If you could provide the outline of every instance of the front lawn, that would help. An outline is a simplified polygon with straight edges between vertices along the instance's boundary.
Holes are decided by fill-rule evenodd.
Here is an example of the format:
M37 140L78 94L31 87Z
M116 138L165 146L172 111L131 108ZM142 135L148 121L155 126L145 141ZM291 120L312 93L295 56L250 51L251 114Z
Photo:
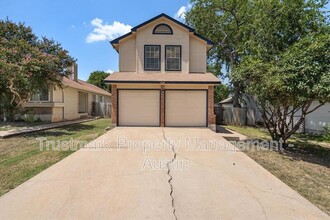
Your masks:
M252 151L243 151L250 157L273 174L325 212L330 215L330 143L326 142L318 142L314 139L308 137L308 135L295 135L288 141L294 146L285 150L283 154L272 151ZM265 139L270 140L270 137L265 129L250 127L226 126L226 127L244 135L251 139Z
M98 137L106 132L105 128L107 128L111 123L111 119L100 119L78 124L69 125L58 128L28 134L4 139L0 139L0 196L4 194L42 171L74 152L74 150L62 151L44 150L40 150L38 138L43 137L53 141L68 141L72 140L87 141L91 141Z

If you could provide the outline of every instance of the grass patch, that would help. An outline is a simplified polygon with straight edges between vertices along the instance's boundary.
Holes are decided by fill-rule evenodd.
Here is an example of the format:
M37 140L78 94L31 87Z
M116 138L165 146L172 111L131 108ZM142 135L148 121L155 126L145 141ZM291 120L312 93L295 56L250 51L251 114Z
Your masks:
M285 149L283 154L273 151L244 151L247 155L295 190L330 216L330 148L328 142L311 142L316 140L308 139L308 135L295 135L288 141L295 146ZM270 140L270 137L268 133L265 129L250 127L226 126L226 127L244 135L251 139L263 139Z
M107 128L111 123L111 119L100 119L78 124L69 125L58 128L12 137L0 140L0 196L12 189L64 158L73 153L75 151L59 151L45 150L43 151L39 149L39 141L35 139L39 137L44 137L48 140L57 141L64 140L69 141L70 139L82 141L91 141L98 137L106 132L105 128Z
M37 121L33 122L0 122L0 131L18 130L25 127L32 127L46 124L50 124L50 122L42 121Z

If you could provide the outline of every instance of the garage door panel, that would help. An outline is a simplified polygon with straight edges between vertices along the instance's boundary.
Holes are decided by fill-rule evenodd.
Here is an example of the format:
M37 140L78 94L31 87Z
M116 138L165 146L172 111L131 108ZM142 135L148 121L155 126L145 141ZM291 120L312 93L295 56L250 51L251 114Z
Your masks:
M184 91L172 90L166 90L165 101L165 126L194 126L203 127L207 126L207 91L195 90Z
M118 122L120 126L159 126L160 122L160 90L119 90L118 95Z

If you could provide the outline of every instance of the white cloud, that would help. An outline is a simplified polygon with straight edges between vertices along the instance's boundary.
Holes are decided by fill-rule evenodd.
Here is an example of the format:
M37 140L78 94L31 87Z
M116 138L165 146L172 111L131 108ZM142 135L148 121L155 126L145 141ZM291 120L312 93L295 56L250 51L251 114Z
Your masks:
M131 28L133 28L129 25L126 25L120 22L116 21L112 22L114 23L109 25L110 24L103 23L102 19L96 18L90 22L93 27L94 25L94 30L87 36L86 41L87 43L91 43L99 41L110 40L112 40L116 38L129 32L130 32Z
M105 71L105 72L110 74L114 72L113 70L109 69Z
M186 15L186 12L190 10L192 6L189 2L187 5L181 6L179 10L176 12L175 17L176 19L180 19L184 20Z

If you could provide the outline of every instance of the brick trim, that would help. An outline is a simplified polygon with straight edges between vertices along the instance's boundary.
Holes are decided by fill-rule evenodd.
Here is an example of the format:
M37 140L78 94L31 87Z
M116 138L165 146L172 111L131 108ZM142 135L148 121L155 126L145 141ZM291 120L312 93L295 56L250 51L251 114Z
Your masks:
M161 91L160 96L161 94L160 103L160 125L161 127L165 127L165 86L163 85L161 85Z
M111 115L112 123L115 127L117 124L117 103L118 105L117 99L118 101L117 92L117 85L114 85L113 83L111 91L112 93L112 108Z
M215 120L214 107L214 86L209 86L208 89L208 122L209 126L215 124Z

